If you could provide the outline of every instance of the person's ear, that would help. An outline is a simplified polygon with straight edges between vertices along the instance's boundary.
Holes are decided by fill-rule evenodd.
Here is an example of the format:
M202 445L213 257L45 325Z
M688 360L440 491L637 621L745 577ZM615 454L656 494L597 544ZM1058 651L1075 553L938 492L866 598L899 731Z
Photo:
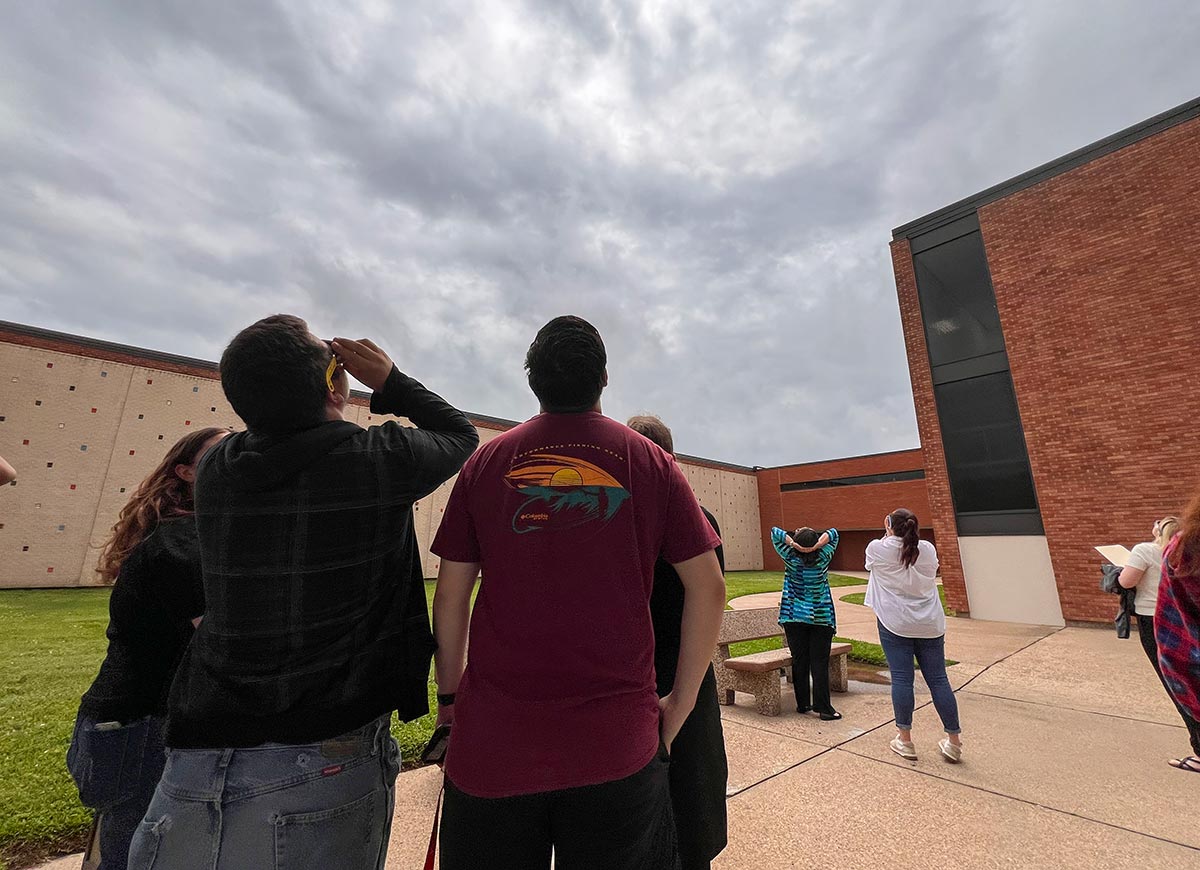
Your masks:
M179 463L174 468L174 474L180 479L191 484L195 484L195 471L190 465Z
M607 369L605 368L603 375L602 388L607 388L609 381Z
M334 390L325 389L325 404L327 409L332 410L340 414L343 412L347 402L347 397L342 394L336 387L336 382Z

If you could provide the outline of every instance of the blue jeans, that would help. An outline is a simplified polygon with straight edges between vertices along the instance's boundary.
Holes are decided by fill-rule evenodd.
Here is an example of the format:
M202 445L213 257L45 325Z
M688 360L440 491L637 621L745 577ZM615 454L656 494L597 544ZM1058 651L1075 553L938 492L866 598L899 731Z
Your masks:
M399 750L388 729L389 715L335 738L307 745L269 743L245 749L169 750L164 773L131 847L128 865L136 870L214 870L320 868L331 870L367 870L384 866L394 806L394 783L399 770Z
M891 676L891 691L896 726L902 730L911 730L914 707L914 656L919 664L924 678L932 694L933 702L947 734L961 734L956 697L950 685L946 671L944 653L944 636L933 638L908 638L893 634L882 623L878 623L880 641L887 659Z
M77 718L67 756L67 767L79 790L81 803L96 811L98 818L101 860L100 870L125 870L132 838L148 807L164 767L163 719L148 717L110 729L96 730L96 718L81 713Z

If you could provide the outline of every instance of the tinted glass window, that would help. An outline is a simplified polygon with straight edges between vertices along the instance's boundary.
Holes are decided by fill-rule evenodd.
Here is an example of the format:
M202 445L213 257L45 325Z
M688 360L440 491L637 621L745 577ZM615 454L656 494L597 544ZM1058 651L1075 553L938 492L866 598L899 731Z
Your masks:
M973 232L917 254L913 258L931 365L936 366L1004 350L1004 343L981 235Z
M937 385L935 391L949 478L957 513L1036 510L1037 504L1010 374L1006 371L967 380Z

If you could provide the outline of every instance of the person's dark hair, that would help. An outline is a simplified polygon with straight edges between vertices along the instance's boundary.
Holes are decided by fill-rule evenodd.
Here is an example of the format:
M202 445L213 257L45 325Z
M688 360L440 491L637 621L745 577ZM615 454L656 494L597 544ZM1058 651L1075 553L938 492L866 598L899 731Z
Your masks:
M311 335L305 321L293 315L278 314L265 318L240 331L224 351L220 361L220 373L223 390L234 410L242 419L252 433L284 434L316 425L325 419L325 374L332 352L328 346Z
M794 531L792 535L793 540L802 547L810 547L815 546L821 536L819 532L809 527L802 527ZM816 563L819 557L819 551L798 554L804 564L810 566Z
M150 474L142 482L120 513L118 519L102 549L97 570L103 582L109 584L115 582L122 564L131 552L152 533L162 519L190 514L193 510L193 485L176 475L176 465L193 465L200 456L202 448L212 439L230 431L224 428L208 427L191 432L176 443Z
M627 425L632 429L653 442L668 453L674 455L672 432L661 419L656 416L648 415L640 415L629 418Z
M545 411L552 413L577 413L590 410L595 406L605 385L606 354L603 342L597 330L588 322L578 317L568 315L554 318L542 327L529 347L525 361L529 385Z
M901 563L906 567L913 565L919 556L919 546L918 521L916 516L909 510L902 508L898 508L889 515L893 533L902 539Z

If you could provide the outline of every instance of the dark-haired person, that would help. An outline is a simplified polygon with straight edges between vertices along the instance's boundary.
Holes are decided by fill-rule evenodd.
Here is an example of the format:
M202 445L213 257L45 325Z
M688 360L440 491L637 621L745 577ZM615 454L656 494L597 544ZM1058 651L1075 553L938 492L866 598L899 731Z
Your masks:
M0 457L0 486L8 484L15 480L17 476L15 468L2 457Z
M695 707L673 742L669 769L670 789L682 870L706 870L727 844L727 820L726 797L728 770L714 670L710 664L699 691ZM673 690L680 645L680 634L685 596L679 575L666 559L660 557L655 564L653 589L650 603L655 639L655 667L658 696L665 697ZM673 439L670 429L657 416L641 415L627 420L628 426L674 456ZM701 511L719 537L721 531L714 516L701 505ZM724 570L723 548L719 545L715 550L722 574Z
M195 512L203 567L205 615L181 663L170 694L166 742L171 750L159 785L129 855L134 866L213 869L269 867L382 868L386 853L399 761L388 723L393 710L405 721L427 713L427 680L432 645L411 506L456 472L477 443L477 432L464 415L395 367L387 355L369 340L319 340L298 317L276 314L241 331L225 349L220 365L223 390L249 431L231 436L207 454L197 471ZM344 419L349 394L348 373L372 389L371 411L407 417L418 429L390 422L364 429Z
M540 414L483 445L461 470L431 550L442 558L434 601L440 722L453 724L445 765L446 789L441 841L443 870L549 868L552 850L557 870L665 870L678 866L667 769L669 748L692 710L709 665L725 604L724 581L715 552L720 543L678 465L666 451L601 412L600 396L608 381L605 347L595 327L576 316L554 318L539 330L525 357L529 385L541 404ZM673 691L661 700L656 694L653 627L649 606L656 562L660 555L676 568L685 593ZM469 611L471 590L482 569L482 581L473 612Z
M841 720L841 714L832 707L829 678L829 665L831 642L836 630L836 616L828 580L828 568L839 542L838 530L832 528L821 534L809 527L803 527L790 534L779 528L771 529L772 544L785 564L784 586L781 595L779 622L783 627L793 662L793 681L798 713L816 712L822 721ZM810 677L812 694L810 704Z
M1155 632L1162 678L1177 706L1195 721L1200 721L1200 493L1188 506L1180 521L1179 530L1165 550L1155 615L1153 623ZM1170 761L1171 766L1183 771L1200 773L1200 750L1194 755Z
M1162 674L1155 634L1154 618L1163 570L1164 551L1181 526L1176 516L1167 516L1155 522L1152 528L1153 540L1136 544L1119 576L1119 582L1122 587L1136 589L1134 612L1137 618L1138 632L1144 650L1161 682L1174 703L1174 698ZM1175 702L1178 711L1187 729L1192 750L1195 756L1200 756L1200 723L1181 705ZM1172 759L1167 762L1176 767L1181 767L1181 759Z
M133 835L147 808L165 764L163 733L169 687L177 665L193 633L194 623L204 612L199 550L193 513L193 488L196 466L203 454L229 433L229 429L202 428L180 439L139 487L123 509L101 553L98 569L102 581L114 585L109 601L108 648L97 676L82 697L66 762L78 788L81 802L97 812L102 870L125 870Z
M890 743L892 751L909 760L916 760L917 755L911 732L914 707L914 655L918 662L947 735L939 744L940 752L947 761L958 763L962 757L961 733L956 698L947 676L944 656L945 614L938 592L936 577L939 563L934 545L919 538L917 517L910 511L901 507L885 517L885 536L867 544L865 568L870 574L864 603L876 613L881 644L889 665L894 716L898 734Z

